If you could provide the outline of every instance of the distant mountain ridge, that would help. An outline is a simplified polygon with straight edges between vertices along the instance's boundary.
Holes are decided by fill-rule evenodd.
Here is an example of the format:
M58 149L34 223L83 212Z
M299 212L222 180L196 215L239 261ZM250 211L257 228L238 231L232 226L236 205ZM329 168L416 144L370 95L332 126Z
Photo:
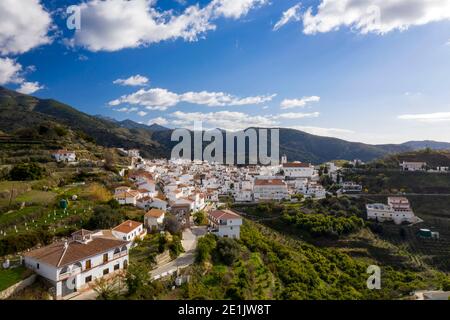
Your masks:
M401 144L408 147L414 150L418 150L425 149L429 148L435 150L450 150L450 143L444 142L440 142L428 140L424 140L426 141L411 141Z
M96 143L102 146L109 147L139 148L146 158L170 157L171 150L176 143L171 141L172 130L156 124L148 125L135 122L131 120L118 121L109 117L100 115L94 116L81 112L70 106L51 99L40 99L0 87L0 129L9 135L19 129L36 127L48 121L64 125L75 131L80 131L93 138ZM364 161L368 161L386 156L388 154L410 151L423 147L450 149L450 143L444 143L431 141L415 142L409 142L398 145L372 145L347 141L335 138L317 136L293 129L280 128L280 155L287 154L289 161L298 161L309 162L317 164L333 160L347 160L360 159Z
M172 129L170 129L162 126L155 123L151 125L148 125L141 123L136 122L129 119L128 119L121 121L114 119L114 118L102 115L96 115L94 116L100 119L109 121L118 124L122 127L129 129L144 129L152 131L167 131Z

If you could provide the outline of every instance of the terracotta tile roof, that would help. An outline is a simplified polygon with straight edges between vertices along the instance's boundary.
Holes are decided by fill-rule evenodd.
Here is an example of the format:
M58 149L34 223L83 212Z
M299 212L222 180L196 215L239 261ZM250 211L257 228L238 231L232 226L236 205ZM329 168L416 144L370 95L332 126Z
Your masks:
M259 179L255 180L255 185L258 186L285 186L285 184L283 180L281 179Z
M216 210L211 212L208 214L216 219L221 220L221 219L226 220L238 219L242 219L242 217L230 210Z
M312 166L308 163L305 163L295 162L293 163L287 163L283 164L283 167L286 168L308 168Z
M146 217L159 218L165 214L166 213L162 210L156 209L152 209L145 214Z
M135 190L132 190L128 191L119 193L114 196L116 198L124 198L133 197L137 197L141 194L137 191Z
M152 197L146 196L145 197L138 199L137 202L144 203L142 202L152 201L153 199Z
M78 262L87 258L107 252L118 247L119 248L129 243L127 241L105 238L94 238L86 244L71 240L67 244L67 248L65 248L65 242L58 242L23 254L27 257L30 257L42 262L56 267L60 267Z
M153 175L150 173L146 171L142 170L139 170L134 172L129 175L129 178L137 178L142 177L147 179L151 181L153 180Z
M112 229L115 231L127 234L131 232L137 228L142 225L142 223L130 220L128 220L119 225Z

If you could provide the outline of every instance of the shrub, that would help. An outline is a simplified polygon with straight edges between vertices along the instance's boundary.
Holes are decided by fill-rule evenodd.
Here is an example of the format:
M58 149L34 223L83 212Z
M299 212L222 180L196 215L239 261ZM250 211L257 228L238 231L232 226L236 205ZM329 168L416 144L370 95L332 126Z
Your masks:
M169 246L170 253L173 258L178 257L182 252L183 254L184 250L181 242L181 238L177 236L174 236L172 241Z
M101 202L105 202L109 201L112 197L110 192L103 186L99 184L93 184L89 187L88 191L90 195L91 200Z
M234 240L229 238L220 238L217 242L217 246L216 250L219 258L223 263L230 266L231 265L237 260L239 256L240 250L239 244Z
M110 199L107 203L112 209L116 209L120 208L120 205L118 201L114 199Z
M93 214L87 223L87 228L94 229L108 229L112 228L121 223L122 220L120 215L117 211L111 210L111 208L107 206L96 206L94 210Z
M167 215L164 220L164 230L169 231L172 235L180 233L181 229L181 225L176 217Z
M216 241L216 237L213 235L209 234L199 239L198 242L196 253L196 261L199 263L206 261L211 258L211 254L216 247L217 243Z
M35 163L25 163L21 164L18 164L13 167L9 173L9 180L16 181L24 181L39 180L43 178L45 174L46 170Z
M194 214L194 222L198 225L206 225L208 224L208 220L204 211L199 211Z

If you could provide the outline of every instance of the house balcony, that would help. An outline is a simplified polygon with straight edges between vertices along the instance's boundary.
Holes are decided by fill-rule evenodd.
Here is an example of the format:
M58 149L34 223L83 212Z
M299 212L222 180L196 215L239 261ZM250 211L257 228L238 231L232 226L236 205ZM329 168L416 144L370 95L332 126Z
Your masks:
M113 255L113 260L126 256L128 253L126 250L125 252L121 252Z
M82 271L82 269L80 268L74 268L73 270L68 272L62 273L59 276L59 281L65 280L71 277L73 277L81 273Z
M208 230L209 233L216 234L219 232L219 228L215 227L209 227Z

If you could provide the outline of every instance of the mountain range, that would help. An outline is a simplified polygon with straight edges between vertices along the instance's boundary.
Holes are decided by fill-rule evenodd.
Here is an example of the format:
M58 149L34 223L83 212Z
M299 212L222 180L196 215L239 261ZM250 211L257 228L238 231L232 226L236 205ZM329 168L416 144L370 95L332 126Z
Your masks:
M97 144L107 147L139 148L144 156L149 158L170 157L171 150L176 143L170 140L172 130L156 124L147 125L128 120L120 121L100 115L90 115L82 112L68 105L52 99L41 99L20 93L0 87L0 130L5 133L12 134L22 129L29 129L49 122L68 127L72 130L80 132L92 138ZM333 160L347 160L360 159L364 161L368 161L386 156L388 154L398 153L426 148L443 150L450 149L450 143L431 141L413 141L400 144L374 145L346 141L341 139L313 135L297 130L280 128L280 154L286 154L290 161L296 161L309 162L317 164Z

